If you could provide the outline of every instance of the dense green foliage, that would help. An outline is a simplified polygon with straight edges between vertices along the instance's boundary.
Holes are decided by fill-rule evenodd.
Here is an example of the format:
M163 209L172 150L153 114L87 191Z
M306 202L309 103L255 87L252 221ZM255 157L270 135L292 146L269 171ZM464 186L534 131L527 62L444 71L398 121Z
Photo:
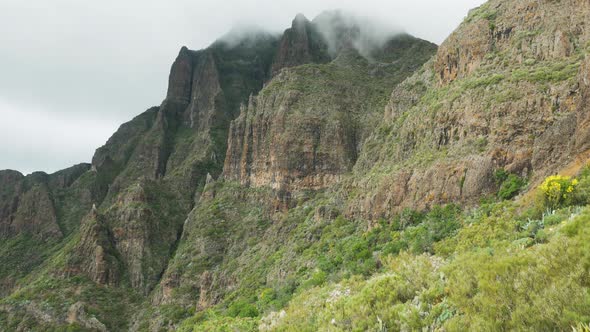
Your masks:
M517 195L523 188L526 184L526 181L517 175L507 173L505 170L501 169L495 172L495 176L496 180L500 186L498 193L498 198L505 200L511 199Z

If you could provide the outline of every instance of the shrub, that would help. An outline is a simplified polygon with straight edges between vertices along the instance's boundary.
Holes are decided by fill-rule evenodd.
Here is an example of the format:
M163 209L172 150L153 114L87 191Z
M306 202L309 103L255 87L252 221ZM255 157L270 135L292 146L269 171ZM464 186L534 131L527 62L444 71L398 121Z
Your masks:
M587 308L590 303L588 288L588 266L590 259L587 237L590 231L589 215L587 209L571 221L565 223L561 232L545 238L546 244L538 244L522 250L507 249L504 245L499 243L492 248L484 248L475 251L462 253L443 269L448 281L446 288L449 302L455 305L461 315L454 316L447 325L451 331L454 327L469 326L471 330L525 330L538 331L567 330L576 322L586 322L590 319Z
M578 179L573 179L569 176L554 175L546 178L539 188L545 201L545 205L550 208L553 209L569 205L571 205L575 196L575 190L579 183Z
M520 177L514 174L509 174L505 180L501 183L500 188L498 192L498 197L502 200L508 200L514 198L518 194L525 185L526 181Z
M245 300L239 300L232 303L229 307L227 311L227 315L231 317L239 317L243 318L250 317L255 317L259 316L259 312L257 308L252 304Z
M303 282L301 288L304 289L310 288L312 287L319 286L323 285L326 281L327 279L327 275L324 271L318 270L313 273L309 279Z
M258 320L254 318L246 317L247 318L235 317L236 318L219 315L211 310L209 310L200 317L199 315L195 316L184 321L177 329L180 332L214 332L239 331L241 332L258 331Z
M444 206L436 206L422 218L424 219L419 225L406 228L401 234L401 244L415 254L420 254L426 252L432 253L434 244L450 236L454 235L461 226L459 219L461 214L461 209L455 205L452 204Z
M508 200L514 198L521 190L526 184L525 180L515 174L509 173L503 169L497 169L494 175L496 182L500 187L497 195L499 199L504 200Z

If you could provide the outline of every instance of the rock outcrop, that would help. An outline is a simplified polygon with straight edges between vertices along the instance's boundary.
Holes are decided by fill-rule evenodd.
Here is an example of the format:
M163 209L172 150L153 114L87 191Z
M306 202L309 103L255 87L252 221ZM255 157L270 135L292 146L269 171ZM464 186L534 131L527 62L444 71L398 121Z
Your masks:
M18 172L8 170L0 171L0 238L8 238L23 234L34 236L40 239L51 238L61 238L67 230L67 221L58 222L58 214L67 219L69 211L65 211L65 204L59 200L59 194L67 193L77 180L91 167L87 164L81 164L50 175L38 172L25 176Z
M66 276L74 276L82 273L95 282L101 285L108 285L117 286L121 281L123 272L115 250L115 246L104 216L101 216L94 205L91 210L82 222L80 233L80 238L74 249L69 254L65 272Z
M90 330L104 332L108 331L105 325L103 324L94 317L89 317L84 308L84 304L81 302L76 302L69 307L66 322L70 324L76 324L84 327Z
M2 184L3 198L3 205L0 209L0 234L3 238L14 236L21 233L27 233L41 238L48 237L61 237L62 234L56 219L56 214L47 180L46 174L37 173L27 178L16 172L4 171L0 175Z
M186 217L193 207L206 181L208 174L218 175L221 171L229 123L239 109L239 104L261 88L269 72L276 40L266 35L246 42L229 45L221 40L203 51L192 51L182 47L171 69L167 95L161 106L151 108L124 125L94 155L89 179L94 207L89 215L85 217L80 230L81 236L69 254L66 277L82 274L99 284L121 287L127 285L146 295L157 285L179 240Z
M304 15L298 14L292 23L292 27L284 32L279 45L272 67L272 76L277 75L281 69L286 68L293 67L308 63L324 63L330 61L330 57L328 53L328 46L326 42L322 37L316 26L311 23Z

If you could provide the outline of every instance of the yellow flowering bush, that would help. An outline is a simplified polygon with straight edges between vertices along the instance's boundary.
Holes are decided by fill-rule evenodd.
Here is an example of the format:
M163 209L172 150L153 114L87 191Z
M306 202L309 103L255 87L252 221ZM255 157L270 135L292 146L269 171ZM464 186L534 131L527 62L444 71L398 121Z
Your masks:
M539 187L549 208L556 208L565 205L572 201L576 188L580 182L576 179L572 179L570 176L555 175L547 177Z

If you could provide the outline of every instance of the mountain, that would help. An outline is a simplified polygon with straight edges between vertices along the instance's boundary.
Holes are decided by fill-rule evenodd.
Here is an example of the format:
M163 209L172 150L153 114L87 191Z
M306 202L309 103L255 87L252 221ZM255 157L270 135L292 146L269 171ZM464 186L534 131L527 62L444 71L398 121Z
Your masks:
M0 270L0 328L10 331L49 330L115 331L386 330L560 330L588 328L589 287L590 181L588 121L590 29L590 3L578 0L492 0L473 10L440 47L401 32L388 32L363 19L338 11L325 12L311 21L300 14L280 37L262 32L223 37L204 50L181 49L171 68L166 99L122 126L93 156L92 164L81 164L53 174L0 171L0 264L9 268Z

